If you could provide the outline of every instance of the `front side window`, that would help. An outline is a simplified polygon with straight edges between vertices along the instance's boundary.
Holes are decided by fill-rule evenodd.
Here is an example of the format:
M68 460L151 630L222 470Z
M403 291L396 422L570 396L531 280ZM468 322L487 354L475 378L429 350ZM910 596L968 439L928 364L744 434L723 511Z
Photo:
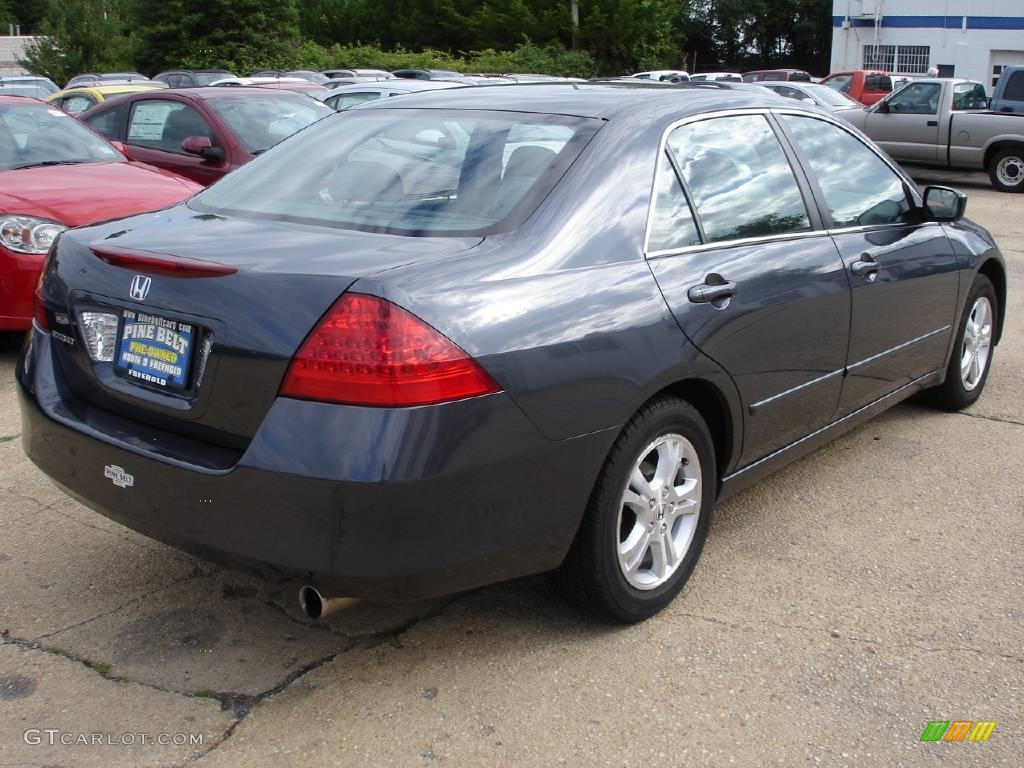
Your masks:
M678 127L669 137L669 146L680 166L708 240L715 241L780 234L810 230L810 224L806 208L792 169L767 119L761 115L744 115L703 120Z
M700 244L701 240L690 208L679 180L667 155L663 153L660 158L656 178L656 185L647 248L648 252L669 251Z
M125 160L110 144L72 117L54 106L29 102L24 104L0 104L0 171L38 166L102 162L119 162Z
M184 155L181 144L189 137L197 136L209 138L213 142L215 137L208 124L196 110L181 102L152 99L139 101L134 104L128 126L127 142L132 145Z
M911 220L911 208L902 178L891 169L878 155L849 133L830 123L812 118L792 115L781 115L780 119L805 157L817 179L835 227L868 226L886 224L903 223Z
M492 234L512 230L529 216L600 127L601 120L545 114L428 109L357 109L338 114L314 125L268 154L231 173L190 204L198 210L415 236Z
M918 114L933 115L937 114L941 90L940 82L912 82L895 94L887 99L886 103L890 112L901 114Z
M122 115L123 115L123 109L119 107L117 108L111 108L91 116L84 122L98 132L110 139L115 140L119 138L118 134Z

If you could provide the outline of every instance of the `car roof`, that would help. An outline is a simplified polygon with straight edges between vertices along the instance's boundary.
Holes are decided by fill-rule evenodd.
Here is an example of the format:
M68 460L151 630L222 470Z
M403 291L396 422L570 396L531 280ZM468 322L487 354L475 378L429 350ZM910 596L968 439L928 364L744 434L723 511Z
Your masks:
M34 104L45 105L45 102L36 98L28 96L15 94L4 94L0 93L0 103L13 104L33 103Z
M237 85L170 89L163 92L174 94L182 94L192 98L208 101L237 96L250 97L261 96L265 97L269 94L293 94L307 98L298 92L285 89L274 89L257 86Z
M169 89L148 82L129 84L106 85L92 84L76 86L58 91L50 95L53 97L71 95L78 93L89 93L93 95L97 94L105 96L128 93L158 91L163 92Z
M778 106L781 101L792 102L766 89L709 88L686 84L653 88L643 86L644 80L634 83L543 83L487 86L482 85L471 88L453 88L427 94L410 94L399 100L381 100L367 103L360 109L411 109L419 107L438 109L506 111L568 115L589 118L611 119L621 113L640 114L652 119L665 115L685 116L732 108Z

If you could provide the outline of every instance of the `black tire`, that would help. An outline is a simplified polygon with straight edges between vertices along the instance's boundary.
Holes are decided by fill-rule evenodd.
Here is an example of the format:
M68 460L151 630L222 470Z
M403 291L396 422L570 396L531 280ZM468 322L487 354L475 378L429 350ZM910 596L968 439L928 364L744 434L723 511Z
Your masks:
M1024 146L1005 149L996 152L990 160L988 169L991 182L997 190L1005 192L1024 192ZM1008 172L1016 172L1015 176L1007 178ZM999 172L1002 164L1003 172Z
M582 522L559 575L566 592L574 602L603 618L625 623L641 621L657 613L674 599L691 575L704 545L716 496L717 474L713 442L705 421L693 406L678 398L662 397L651 401L638 411L625 426L612 448L598 477ZM646 590L636 588L628 583L621 569L617 552L619 541L618 525L623 493L634 465L643 450L661 436L676 433L690 442L700 462L701 494L697 523L688 548L672 575L662 585Z
M950 411L959 411L974 403L980 396L987 381L995 349L994 340L995 330L999 315L999 307L995 290L991 282L986 276L979 274L975 278L965 304L947 369L944 384L926 391L927 398L934 406ZM966 388L961 375L961 361L964 350L966 329L974 304L982 297L987 298L992 308L993 337L985 367L976 385L971 389Z

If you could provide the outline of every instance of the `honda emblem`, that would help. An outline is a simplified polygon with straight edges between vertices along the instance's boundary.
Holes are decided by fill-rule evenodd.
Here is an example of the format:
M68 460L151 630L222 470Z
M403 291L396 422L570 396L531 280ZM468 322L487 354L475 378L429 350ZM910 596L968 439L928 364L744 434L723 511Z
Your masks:
M151 278L144 275L135 275L131 281L130 290L130 296L132 299L140 302L145 300L149 291L151 283Z

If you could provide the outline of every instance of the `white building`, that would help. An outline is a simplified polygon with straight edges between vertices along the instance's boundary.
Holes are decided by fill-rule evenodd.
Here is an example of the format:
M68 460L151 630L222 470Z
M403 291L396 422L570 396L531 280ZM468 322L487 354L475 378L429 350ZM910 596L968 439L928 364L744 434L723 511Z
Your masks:
M25 70L17 61L25 55L25 47L35 39L29 36L5 36L0 36L0 75L24 74Z
M1024 65L1024 0L833 0L833 33L831 72L854 69L881 69L898 75L925 76L931 66L938 68L940 76L965 77L983 82L990 91L1004 65Z

